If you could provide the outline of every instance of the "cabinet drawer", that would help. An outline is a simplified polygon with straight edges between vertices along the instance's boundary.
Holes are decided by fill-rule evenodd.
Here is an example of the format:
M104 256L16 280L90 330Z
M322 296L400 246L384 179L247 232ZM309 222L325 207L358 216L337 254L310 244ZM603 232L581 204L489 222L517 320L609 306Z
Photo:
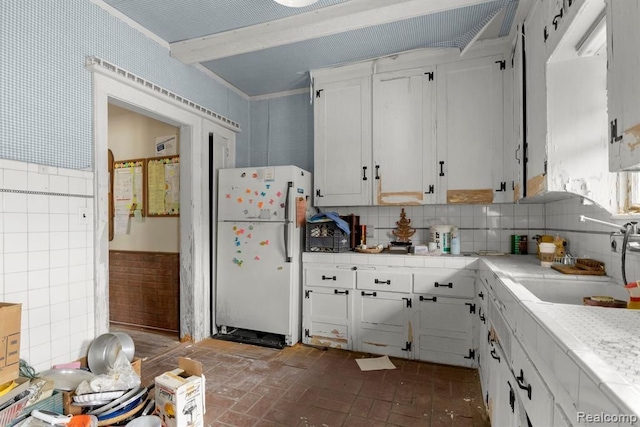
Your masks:
M349 267L337 268L334 266L311 266L305 268L304 279L305 286L317 286L334 288L353 289L355 288L355 271Z
M461 270L433 268L419 273L414 273L414 293L425 294L430 294L455 297L474 298L475 290L474 282L475 278L475 273L470 270Z
M378 291L399 292L411 293L412 278L412 274L377 270L371 270L369 271L357 271L357 289L374 290Z
M552 426L552 422L554 407L553 395L549 390L532 363L517 340L513 340L512 344L512 368L516 383L514 387L520 398L532 425L537 426Z

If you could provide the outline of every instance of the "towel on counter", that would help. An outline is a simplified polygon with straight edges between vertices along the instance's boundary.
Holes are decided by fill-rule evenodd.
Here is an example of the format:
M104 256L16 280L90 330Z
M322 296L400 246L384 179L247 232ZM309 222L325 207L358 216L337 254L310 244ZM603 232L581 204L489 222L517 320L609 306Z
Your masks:
M348 223L339 217L338 213L334 212L322 212L317 214L316 214L310 218L309 223L318 222L323 222L329 220L333 221L336 225L339 228L343 231L349 236L351 231Z

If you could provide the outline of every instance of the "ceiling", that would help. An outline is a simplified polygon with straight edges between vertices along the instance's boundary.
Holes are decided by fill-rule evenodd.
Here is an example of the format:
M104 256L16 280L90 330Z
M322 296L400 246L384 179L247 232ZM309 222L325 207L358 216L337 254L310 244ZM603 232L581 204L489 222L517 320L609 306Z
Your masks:
M103 0L108 4L169 43L172 56L188 64L201 64L249 96L256 96L304 88L309 85L309 70L317 69L429 47L450 47L462 50L476 40L490 39L507 36L511 30L519 0L321 0L310 6L299 8L285 7L271 0Z

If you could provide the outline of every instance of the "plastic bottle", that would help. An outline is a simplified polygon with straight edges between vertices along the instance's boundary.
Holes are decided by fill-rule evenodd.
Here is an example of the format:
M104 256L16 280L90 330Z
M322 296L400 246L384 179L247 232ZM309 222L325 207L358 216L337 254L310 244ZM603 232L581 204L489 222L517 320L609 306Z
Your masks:
M451 233L451 254L454 255L459 255L460 253L460 240L459 231L457 227L453 227Z

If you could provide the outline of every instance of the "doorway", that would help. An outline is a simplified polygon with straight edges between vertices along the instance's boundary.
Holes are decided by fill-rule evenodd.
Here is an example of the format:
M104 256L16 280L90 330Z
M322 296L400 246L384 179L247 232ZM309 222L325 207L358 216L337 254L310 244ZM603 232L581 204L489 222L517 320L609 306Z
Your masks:
M227 141L233 153L236 130L190 105L184 105L164 93L131 80L112 70L94 64L87 67L93 74L94 114L94 127L95 219L94 277L95 287L95 336L108 332L110 327L109 304L109 256L108 225L109 221L108 196L109 187L108 158L108 111L110 103L177 127L179 132L180 147L179 151L181 168L180 177L179 266L179 341L198 341L211 336L214 314L211 307L212 293L212 274L211 255L209 243L211 233L209 216L216 212L210 212L208 176L209 172L209 134L221 135Z
M146 193L157 190L158 178L152 175L148 166L154 162L179 159L179 127L111 103L108 107L108 147L112 154L114 165L121 166L144 159L140 174L130 173L130 168L113 169L112 181L116 178L120 187L126 179L134 189L143 188L142 194L120 195L120 200L116 200L114 191L123 192L121 187L111 192L110 201L116 208L110 212L110 226L113 230L109 237L109 309L110 331L129 332L138 348L150 350L152 346L145 344L166 338L172 342L179 343L180 271L180 217L176 214L158 215L147 205L152 198ZM164 179L170 184L178 180L177 176ZM174 198L174 190L167 193L169 199ZM171 163L173 172L177 170L176 163ZM111 188L116 188L113 182ZM121 199L125 196L131 199Z

